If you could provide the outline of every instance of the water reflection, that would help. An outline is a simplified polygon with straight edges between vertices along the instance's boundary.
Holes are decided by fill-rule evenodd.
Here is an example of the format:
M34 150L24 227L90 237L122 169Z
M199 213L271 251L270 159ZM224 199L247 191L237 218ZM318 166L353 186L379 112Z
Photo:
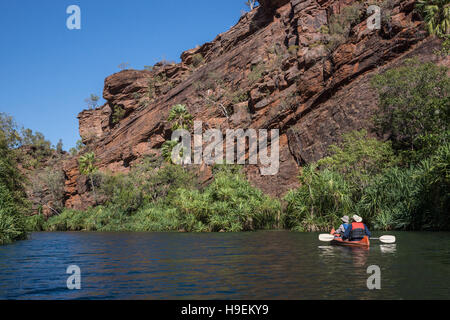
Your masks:
M396 244L383 244L379 246L382 253L388 253L393 254L391 253L396 253L397 249L397 248Z
M398 245L372 244L370 249L321 245L316 234L306 234L291 232L257 232L229 234L129 233L37 233L32 235L31 240L0 247L0 299L226 299L394 299L449 298L450 284L450 234L397 233ZM82 271L82 291L71 291L66 288L66 267L72 264L79 265ZM383 282L381 291L369 291L366 286L368 265L379 265L382 270Z
M336 246L331 245L327 246L320 246L318 247L320 251L320 256L330 262L338 263L344 259L347 261L351 261L355 267L362 267L366 265L369 254L369 248L350 247L342 246Z

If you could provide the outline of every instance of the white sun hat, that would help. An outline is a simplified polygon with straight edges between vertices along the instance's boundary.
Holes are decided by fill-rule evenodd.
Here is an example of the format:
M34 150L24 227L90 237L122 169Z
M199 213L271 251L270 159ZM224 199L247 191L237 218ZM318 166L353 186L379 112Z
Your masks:
M359 223L362 222L363 219L359 216L357 215L355 215L352 217L354 221Z

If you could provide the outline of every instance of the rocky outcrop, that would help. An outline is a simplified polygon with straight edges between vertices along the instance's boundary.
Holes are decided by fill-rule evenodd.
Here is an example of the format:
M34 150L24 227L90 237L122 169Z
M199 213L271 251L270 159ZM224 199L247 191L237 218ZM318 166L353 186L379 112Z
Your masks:
M330 35L323 31L333 14L337 14L352 4L352 0L265 0L254 10L242 16L238 23L228 31L219 35L212 41L183 53L179 64L158 63L149 71L126 70L106 78L103 96L107 102L101 108L80 112L80 134L88 149L95 152L100 169L115 172L127 172L131 165L147 154L158 153L163 142L170 137L171 131L166 121L171 105L184 103L195 119L203 121L206 128L218 128L223 131L234 128L280 129L280 170L277 176L261 176L259 166L246 166L248 179L269 194L279 196L296 186L299 166L318 159L326 154L329 145L338 141L343 133L351 130L370 127L370 118L376 110L377 99L369 80L375 73L399 63L408 56L414 55L426 60L437 59L432 50L438 46L438 40L428 39L413 11L413 1L393 1L388 25L379 30L368 30L365 16L352 26L348 37L334 46L329 45ZM82 208L91 203L77 169L77 162L75 158L64 163L68 207ZM208 169L200 167L205 182L210 176Z

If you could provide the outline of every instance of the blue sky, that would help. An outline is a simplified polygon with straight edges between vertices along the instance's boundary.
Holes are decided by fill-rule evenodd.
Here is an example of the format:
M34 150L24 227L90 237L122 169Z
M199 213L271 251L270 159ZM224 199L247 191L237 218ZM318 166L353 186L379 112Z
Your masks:
M13 116L20 125L43 133L54 145L61 138L67 151L79 139L77 114L86 107L84 100L92 93L102 96L104 78L120 70L116 67L123 62L130 62L130 68L143 69L143 65L152 65L163 59L178 61L181 53L186 50L214 39L216 35L227 30L238 21L241 11L247 9L243 0L212 1L208 0L174 0L170 1L136 0L119 1L107 0L38 0L12 0L0 2L0 112L5 112ZM81 30L68 30L66 26L67 15L66 8L71 5L78 5L81 9Z

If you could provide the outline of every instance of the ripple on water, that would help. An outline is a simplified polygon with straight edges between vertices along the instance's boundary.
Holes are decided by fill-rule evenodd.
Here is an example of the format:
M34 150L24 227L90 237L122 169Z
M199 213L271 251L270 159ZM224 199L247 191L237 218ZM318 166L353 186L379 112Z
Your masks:
M317 240L317 234L305 234L286 232L257 232L253 233L219 234L138 233L33 233L30 240L0 247L0 298L15 299L381 299L424 299L449 298L450 233L396 233L398 245L382 245L374 242L369 251L330 246ZM82 274L82 290L68 290L66 286L66 268L73 264L80 266ZM382 271L382 291L369 291L366 286L368 265L379 265ZM441 245L436 245L438 238Z

